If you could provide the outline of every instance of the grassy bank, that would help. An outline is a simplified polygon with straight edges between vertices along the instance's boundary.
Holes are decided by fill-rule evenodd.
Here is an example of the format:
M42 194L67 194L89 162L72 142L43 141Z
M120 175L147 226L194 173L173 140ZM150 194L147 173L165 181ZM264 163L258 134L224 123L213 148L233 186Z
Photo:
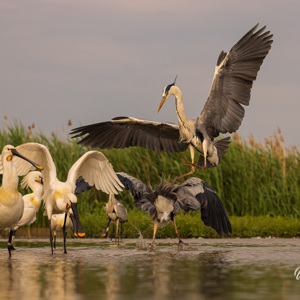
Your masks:
M300 234L295 228L300 225L296 222L300 215L300 195L299 180L300 174L299 153L296 148L285 149L283 145L283 137L279 131L274 136L266 140L264 145L257 143L252 136L247 142L235 135L222 163L218 167L207 170L197 170L195 176L200 177L215 188L230 216L235 236L263 236L267 235L284 236L291 236ZM114 166L115 171L121 171L126 172L154 186L160 181L160 177L172 178L189 170L189 168L180 164L189 161L189 152L172 154L158 153L140 148L128 148L130 149L102 151ZM50 138L32 128L28 129L16 122L13 126L6 126L0 132L0 148L7 144L17 145L31 141L42 143L48 147L57 168L58 179L65 180L69 169L76 160L89 149L77 143L66 136L60 137L56 134L52 134ZM99 214L103 214L103 207L108 198L105 194L94 189L79 196L79 210L87 231L93 236L97 233L92 227L106 219L104 215L99 218ZM152 230L146 216L138 214L133 208L133 199L128 191L124 191L118 197L125 205L130 212L133 223L148 237L152 235ZM180 216L178 218L178 225L184 224L181 230L184 237L205 235L210 236L214 234L200 224L199 216ZM37 222L32 226L41 227L47 226L47 221L40 211L37 217ZM167 233L173 237L173 229L171 225L158 231L158 236ZM130 236L133 228L128 225L123 234ZM30 190L20 190L21 193L28 193ZM283 229L290 233L284 234ZM265 230L264 234L257 232ZM285 224L290 224L287 228ZM276 234L277 226L279 230Z

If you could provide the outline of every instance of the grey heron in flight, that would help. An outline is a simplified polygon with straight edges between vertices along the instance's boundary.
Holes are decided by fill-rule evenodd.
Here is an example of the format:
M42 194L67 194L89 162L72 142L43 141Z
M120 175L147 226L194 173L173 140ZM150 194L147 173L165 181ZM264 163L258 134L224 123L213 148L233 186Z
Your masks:
M219 235L223 235L223 232L229 236L232 231L231 225L226 210L217 194L213 188L199 178L193 177L188 179L180 185L174 185L173 182L162 183L157 186L155 190L145 184L140 180L123 172L118 172L117 176L123 184L131 193L135 197L134 205L144 211L148 212L154 223L154 228L152 244L150 250L153 250L156 232L158 228L166 225L171 221L173 222L176 235L179 239L178 248L182 242L178 232L175 221L176 214L183 210L187 213L190 211L201 211L201 218L206 226L211 226Z
M256 31L258 23L240 39L227 54L222 50L218 58L209 95L200 116L195 120L189 120L186 115L182 100L182 91L175 85L175 81L164 88L158 112L169 97L174 94L179 125L142 120L131 117L117 117L110 121L79 127L72 130L73 137L86 136L78 143L102 149L122 148L137 146L153 150L157 152L164 151L168 153L181 152L190 147L192 171L182 176L194 173L194 166L205 168L218 166L230 142L230 138L226 137L217 141L213 140L221 134L232 133L239 129L245 113L243 105L249 105L252 85L263 62L271 47L273 35L268 31L264 32L265 26ZM200 157L197 165L194 164L195 149L200 152Z

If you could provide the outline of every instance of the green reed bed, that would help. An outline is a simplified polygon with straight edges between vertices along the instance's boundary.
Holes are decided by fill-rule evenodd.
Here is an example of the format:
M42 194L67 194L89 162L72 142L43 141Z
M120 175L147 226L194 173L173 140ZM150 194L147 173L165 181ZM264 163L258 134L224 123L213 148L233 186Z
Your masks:
M194 175L209 183L216 190L228 212L232 223L235 236L261 235L254 227L267 228L267 235L285 236L281 231L277 233L277 226L285 228L284 224L292 224L286 235L300 235L294 227L300 227L297 220L300 216L300 196L299 179L300 171L298 150L294 148L290 149L284 149L282 136L279 131L271 138L266 140L264 145L259 144L251 136L249 141L241 141L238 135L235 135L222 163L216 168L205 170L197 170ZM119 149L101 151L108 157L116 172L125 172L140 179L154 187L160 181L160 177L173 178L190 170L182 163L188 163L190 159L189 151L174 154L158 153L140 148ZM66 179L68 170L76 160L90 148L76 144L77 140L70 139L67 134L62 137L54 133L49 137L31 127L27 129L17 122L0 130L0 148L7 144L17 145L28 142L38 142L47 146L56 165L58 178L62 180ZM78 203L83 225L91 231L91 236L99 235L99 226L93 225L106 221L103 208L108 196L101 192L93 189L78 196ZM193 214L189 216L178 216L178 226L185 237L194 236L214 236L213 231L203 226L199 220L200 216ZM151 236L153 232L146 215L133 209L133 199L130 193L126 190L117 197L127 208L135 226L145 234ZM42 210L38 213L37 220L32 226L39 227L48 226ZM158 231L158 237L165 234L174 235L172 225ZM124 232L127 236L134 235L129 223ZM27 193L31 191L19 189L21 193ZM266 224L273 224L272 231ZM252 227L250 221L256 218ZM101 220L96 222L100 215ZM243 224L250 229L246 230ZM260 221L262 217L264 221Z

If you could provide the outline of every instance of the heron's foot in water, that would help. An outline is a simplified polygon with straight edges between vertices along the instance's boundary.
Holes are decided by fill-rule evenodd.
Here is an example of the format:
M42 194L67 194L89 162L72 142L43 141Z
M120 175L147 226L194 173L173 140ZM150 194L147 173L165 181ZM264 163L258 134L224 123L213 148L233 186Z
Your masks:
M179 238L178 246L178 250L182 250L183 246L184 245L188 245L185 243L180 239Z

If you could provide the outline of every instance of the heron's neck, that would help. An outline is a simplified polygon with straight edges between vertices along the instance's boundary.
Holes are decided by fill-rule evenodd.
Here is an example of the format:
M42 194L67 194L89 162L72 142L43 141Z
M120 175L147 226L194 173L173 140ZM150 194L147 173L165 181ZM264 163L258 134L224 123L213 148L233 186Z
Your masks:
M176 102L175 100L176 107L176 111L178 119L180 123L186 123L188 119L187 118L185 112L185 111L182 100L182 94L179 88L177 87L175 87L173 94L175 96Z

